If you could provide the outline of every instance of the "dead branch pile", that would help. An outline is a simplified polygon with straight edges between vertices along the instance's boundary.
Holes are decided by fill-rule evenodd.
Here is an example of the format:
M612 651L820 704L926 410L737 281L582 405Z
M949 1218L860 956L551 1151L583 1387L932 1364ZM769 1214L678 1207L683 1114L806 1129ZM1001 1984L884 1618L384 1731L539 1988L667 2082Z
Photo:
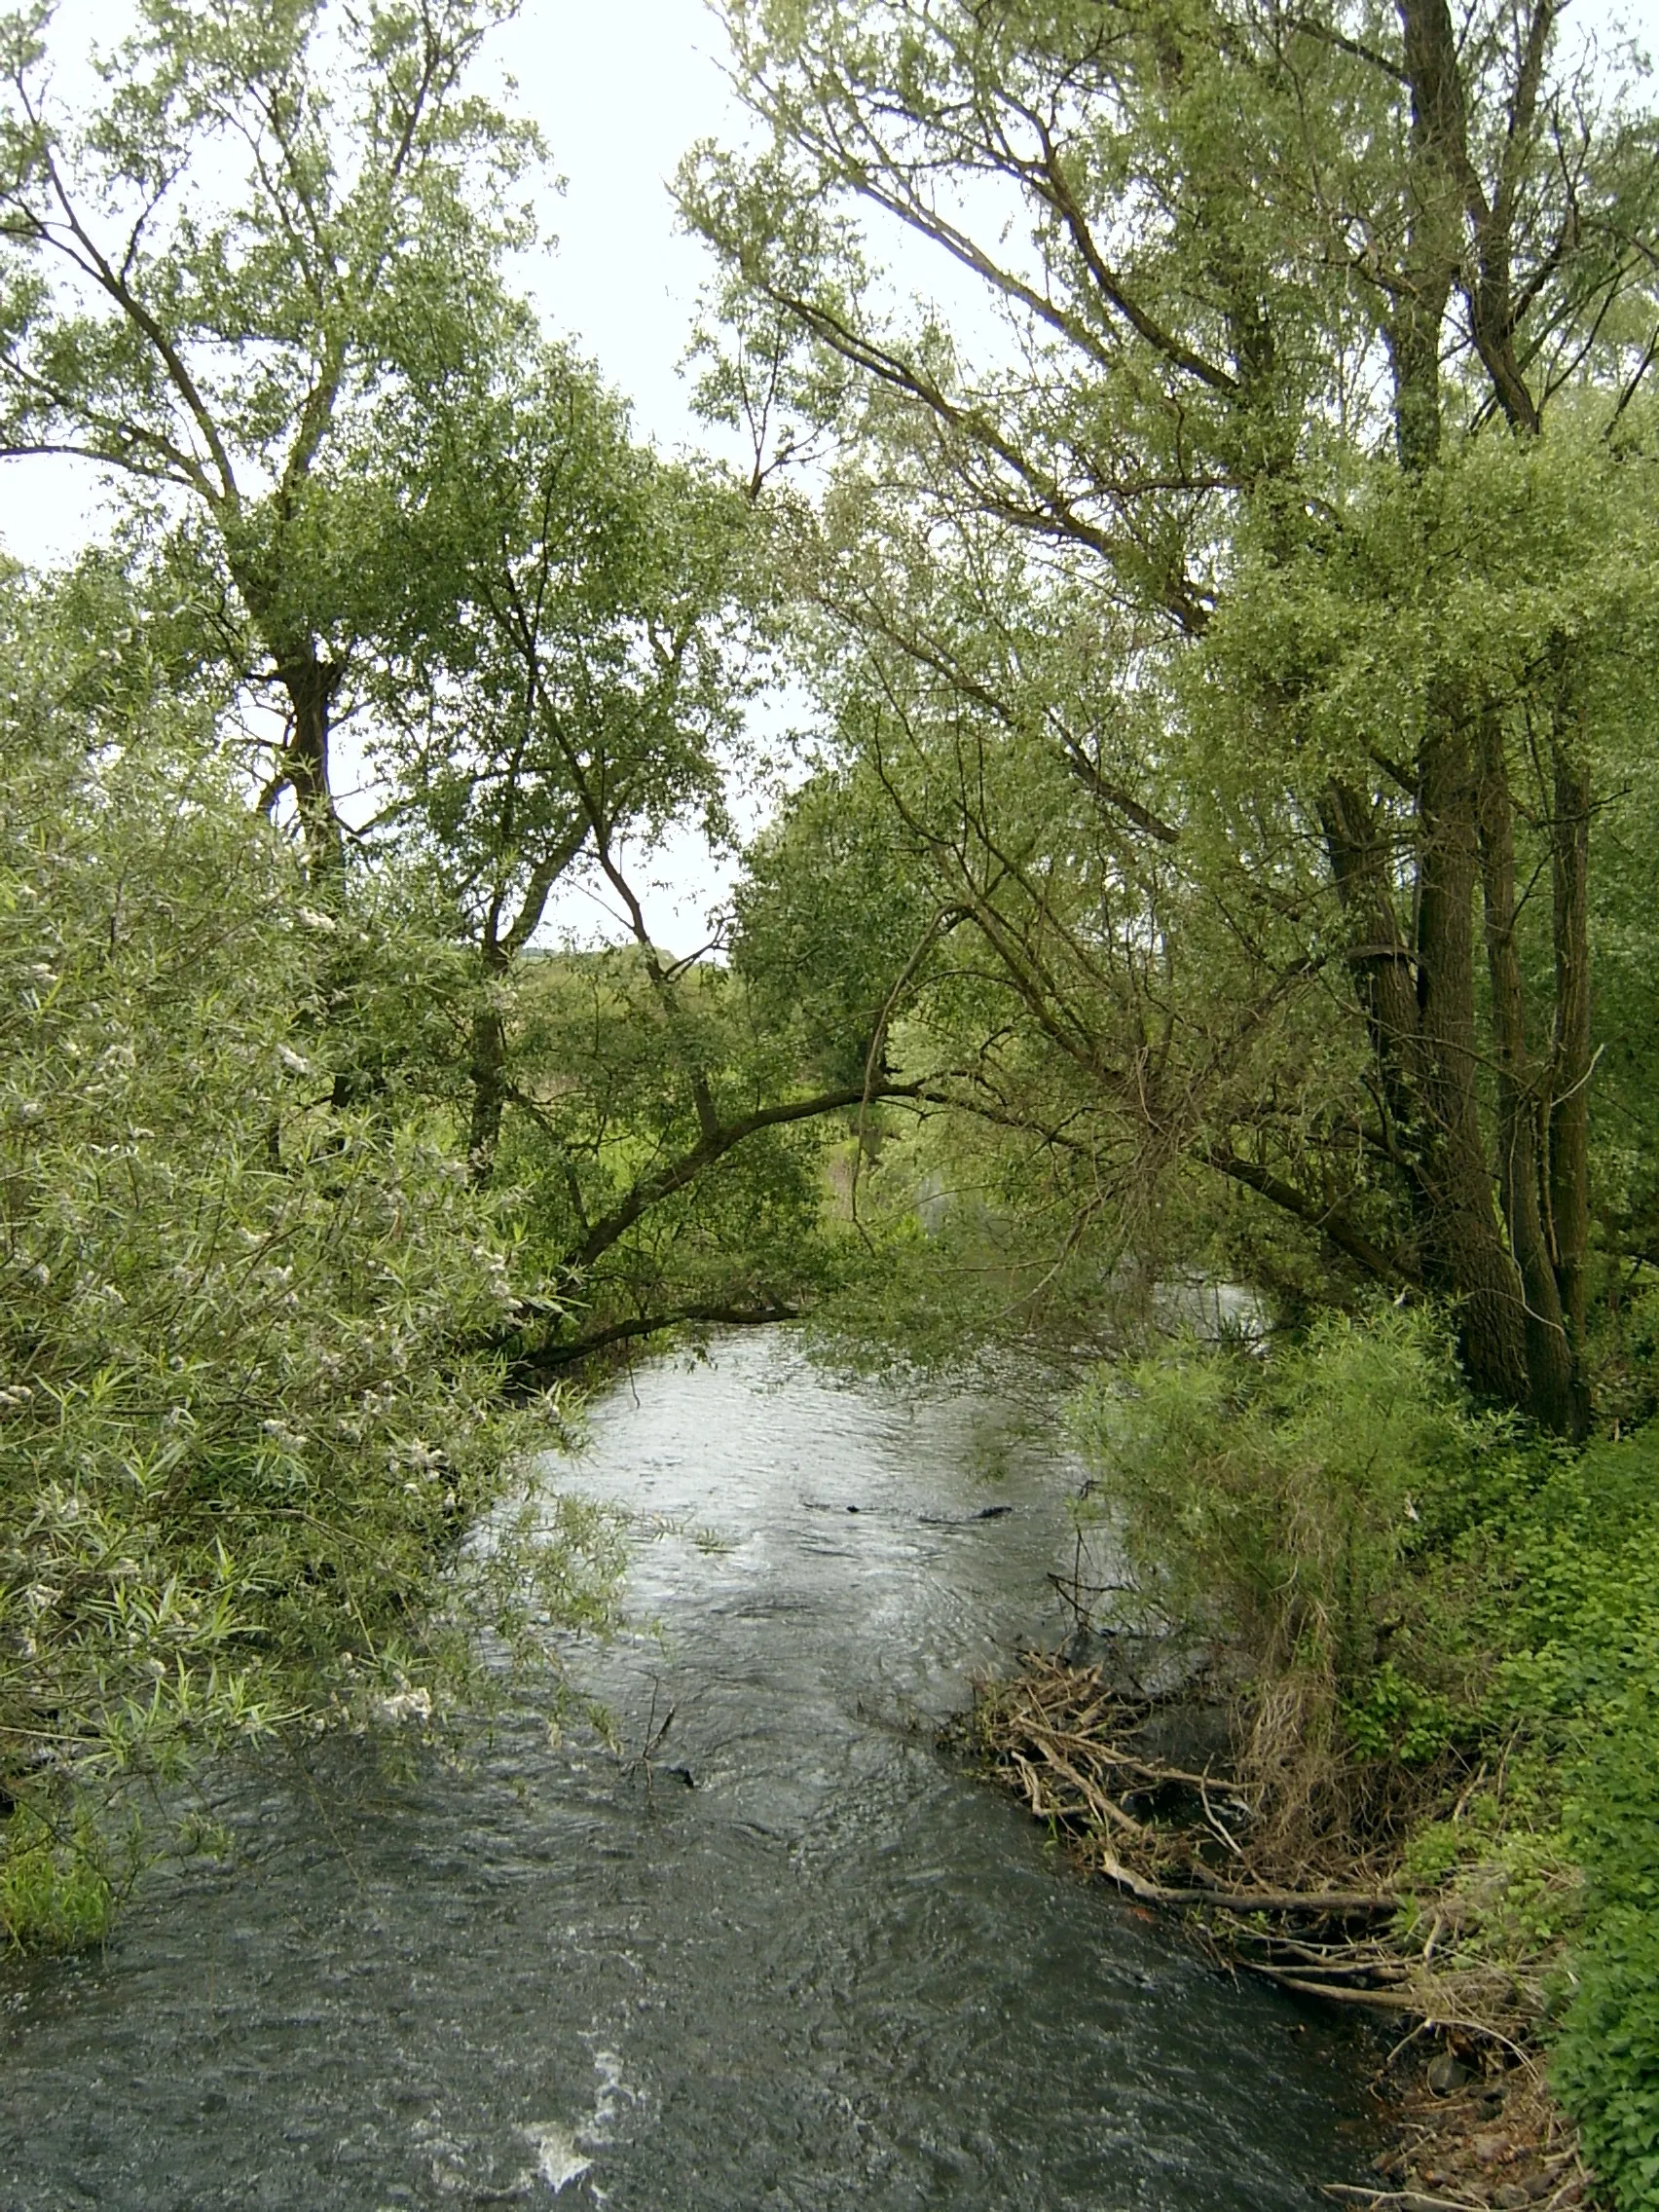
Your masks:
M1382 2212L1480 2212L1530 2206L1537 2212L1587 2212L1593 2200L1593 2179L1583 2163L1576 2136L1549 2095L1542 2065L1536 2058L1498 2077L1475 2074L1442 2094L1425 2084L1407 2096L1396 2110L1393 2141L1372 2162L1375 2184L1326 2184L1326 2194L1336 2201Z
M1375 1980L1380 1989L1398 1977L1383 1946L1345 1934L1326 1946L1309 1933L1317 1924L1345 1930L1389 1920L1400 1902L1386 1888L1316 1881L1288 1886L1265 1876L1251 1840L1265 1786L1233 1769L1176 1763L1148 1742L1179 1698L1124 1695L1105 1684L1099 1668L1074 1669L1058 1658L1028 1654L1017 1678L979 1689L973 1724L975 1744L1038 1817L1063 1834L1080 1860L1147 1904L1204 1908L1205 1916L1236 1924L1239 1936L1279 1978L1364 1984L1370 1951L1378 1952Z
M1242 1968L1297 1994L1393 2018L1403 2033L1389 2060L1409 2048L1439 2051L1415 2109L1408 2100L1379 2186L1337 2190L1350 2201L1406 2207L1583 2203L1589 2180L1546 2092L1534 2038L1542 1992L1486 1955L1467 1895L1400 1895L1393 1883L1395 1822L1376 1823L1343 1854L1339 1830L1323 1821L1288 1846L1284 1797L1258 1752L1261 1715L1238 1710L1234 1734L1242 1750L1228 1757L1170 1758L1191 1696L1127 1693L1110 1686L1099 1670L1027 1653L1016 1678L979 1687L969 1732L974 1750L1084 1863L1146 1905L1178 1910L1202 1945L1228 1970ZM1449 1810L1454 1824L1486 1773L1483 1768Z

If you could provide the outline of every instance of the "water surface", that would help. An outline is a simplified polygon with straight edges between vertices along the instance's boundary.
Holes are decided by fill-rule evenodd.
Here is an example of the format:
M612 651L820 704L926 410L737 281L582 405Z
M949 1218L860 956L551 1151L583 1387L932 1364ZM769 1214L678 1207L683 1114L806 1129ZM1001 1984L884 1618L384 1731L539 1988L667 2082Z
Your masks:
M237 1840L235 1864L194 1864L153 1881L100 1957L14 1972L5 1988L0 2201L10 2212L378 2211L387 2206L609 2204L615 2212L902 2212L928 2205L977 2212L1256 2212L1319 2203L1318 2183L1351 2171L1360 2114L1351 2052L1270 1993L1233 1985L1119 1900L1058 1868L1036 1825L936 1751L933 1727L1018 1637L1060 1633L1046 1575L1064 1553L1070 1469L991 1396L922 1399L831 1385L774 1335L727 1340L709 1365L650 1365L599 1405L578 1485L656 1518L630 1577L635 1633L576 1659L583 1684L611 1708L623 1754L524 1714L479 1744L465 1772L424 1758L394 1783L351 1741L221 1784L214 1809Z

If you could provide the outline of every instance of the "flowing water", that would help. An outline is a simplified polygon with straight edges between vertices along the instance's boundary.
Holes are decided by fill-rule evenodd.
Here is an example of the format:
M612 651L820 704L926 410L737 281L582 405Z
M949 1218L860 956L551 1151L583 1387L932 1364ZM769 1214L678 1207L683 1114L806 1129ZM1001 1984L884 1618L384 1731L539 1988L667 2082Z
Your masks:
M1361 2119L1350 2051L1267 1992L1230 1984L1159 1928L1056 1864L1038 1826L934 1749L934 1725L1021 1635L1059 1633L1045 1574L1061 1560L1070 1471L997 1402L837 1388L800 1364L785 1339L730 1339L708 1365L654 1364L599 1405L578 1485L659 1519L629 1578L634 1634L576 1658L580 1678L611 1708L624 1755L520 1714L460 1769L421 1757L395 1782L352 1741L325 1745L311 1764L227 1780L213 1808L235 1838L234 1863L194 1862L151 1881L101 1956L14 1972L5 1993L0 2202L8 2212L375 2212L387 2206L609 2204L615 2212L903 2212L928 2205L973 2212L1251 2212L1319 2203L1318 2183L1352 2169Z

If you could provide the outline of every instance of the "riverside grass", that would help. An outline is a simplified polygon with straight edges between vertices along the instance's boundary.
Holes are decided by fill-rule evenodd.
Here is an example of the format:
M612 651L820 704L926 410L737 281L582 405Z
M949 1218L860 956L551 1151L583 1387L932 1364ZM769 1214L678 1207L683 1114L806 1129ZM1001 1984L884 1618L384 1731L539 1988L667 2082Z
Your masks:
M1284 1984L1390 2018L1420 2050L1425 2027L1483 2063L1526 2120L1539 2200L1639 2212L1659 2203L1659 1423L1571 1450L1471 1407L1432 1315L1392 1307L1322 1320L1300 1344L1270 1353L1185 1342L1141 1364L1104 1372L1076 1404L1073 1426L1093 1471L1082 1511L1106 1517L1133 1567L1140 1614L1207 1649L1233 1742L1229 1760L1192 1775L1136 1740L1151 1708L1103 1687L1098 1675L1043 1664L980 1695L974 1741L1034 1809L1072 1836L1085 1858L1146 1901L1199 1908L1208 1942ZM1497 2156L1478 2163L1475 2104L1461 2151L1421 2117L1394 2176L1421 2197L1442 2187L1471 2203L1506 2203L1522 2184ZM1578 2138L1551 2114L1551 2092Z

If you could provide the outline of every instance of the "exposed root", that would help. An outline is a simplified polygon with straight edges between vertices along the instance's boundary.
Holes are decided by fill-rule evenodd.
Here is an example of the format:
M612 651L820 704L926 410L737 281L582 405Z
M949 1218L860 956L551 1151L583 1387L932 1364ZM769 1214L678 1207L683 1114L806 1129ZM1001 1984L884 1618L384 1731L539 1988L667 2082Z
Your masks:
M1332 2185L1331 2195L1349 2203L1465 2212L1532 2205L1559 2212L1594 2201L1571 2131L1548 2096L1536 2044L1540 1992L1467 1942L1467 1899L1402 1898L1393 1881L1405 1833L1430 1803L1427 1785L1406 1778L1402 1806L1325 1749L1302 1686L1287 1684L1247 1707L1204 1702L1188 1691L1160 1696L1113 1689L1099 1670L1029 1653L1014 1680L980 1686L971 1723L972 1747L1085 1865L1145 1904L1178 1911L1201 1946L1227 1971L1246 1970L1296 1995L1395 2021L1406 2032L1388 2058L1433 2059L1393 2110L1394 2139L1377 2163L1378 2186ZM1456 1783L1438 1782L1440 1815L1459 1819L1479 1775L1454 1805Z

